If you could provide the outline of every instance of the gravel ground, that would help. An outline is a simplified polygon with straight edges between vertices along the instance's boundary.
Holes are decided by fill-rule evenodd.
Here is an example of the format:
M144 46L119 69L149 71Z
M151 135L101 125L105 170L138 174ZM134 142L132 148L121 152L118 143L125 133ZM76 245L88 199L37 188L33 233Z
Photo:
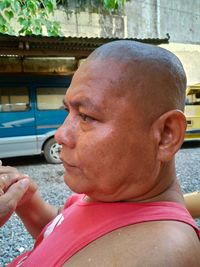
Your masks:
M59 206L63 205L64 202L71 193L64 183L63 180L63 168L61 164L55 165L47 164L42 157L23 157L17 158L3 160L3 164L15 166L21 171L30 175L38 184L40 192L44 199L52 204ZM17 216L13 215L11 219L0 230L0 266L2 267L11 262L13 258L32 247L33 243L32 239L24 228ZM185 144L183 148L178 153L176 157L177 174L184 193L200 190L200 145L196 143L197 144ZM199 225L200 227L200 222L197 221Z

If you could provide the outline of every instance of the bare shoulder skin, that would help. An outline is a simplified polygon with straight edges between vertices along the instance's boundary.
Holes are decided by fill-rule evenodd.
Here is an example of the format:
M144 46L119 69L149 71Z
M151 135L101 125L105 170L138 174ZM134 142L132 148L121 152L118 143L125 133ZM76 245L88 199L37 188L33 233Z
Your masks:
M76 266L81 267L97 267L101 266L106 267L153 267L157 266L162 267L186 267L190 266L194 267L198 267L200 262L200 250L199 241L197 238L196 234L191 227L185 224L177 222L169 222L164 221L160 222L151 222L134 225L114 231L93 242L79 252L63 265L65 267L72 267Z

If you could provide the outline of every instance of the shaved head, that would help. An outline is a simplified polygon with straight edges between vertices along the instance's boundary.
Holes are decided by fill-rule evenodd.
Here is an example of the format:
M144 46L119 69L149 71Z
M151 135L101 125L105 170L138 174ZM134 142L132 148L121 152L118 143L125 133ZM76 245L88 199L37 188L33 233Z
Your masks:
M105 69L109 67L110 63L114 63L117 71L120 67L120 72L116 71L116 75L113 74L112 81L115 86L115 88L119 90L119 94L123 94L127 91L132 92L138 104L138 108L142 106L143 109L146 114L153 119L170 110L175 109L184 110L186 83L186 75L180 60L173 54L167 50L156 46L133 41L121 40L123 41L114 41L101 46L92 53L85 63L98 62L104 65L105 63Z
M174 155L181 145L184 137L186 123L184 113L180 112L184 107L186 80L183 68L179 60L171 53L161 48L154 46L131 41L116 41L104 45L95 50L79 68L74 75L65 97L65 104L69 110L69 114L63 125L57 133L56 138L63 145L61 156L66 162L70 162L79 168L66 168L65 181L73 191L86 194L92 199L103 201L144 200L159 195L169 188L175 178L174 161Z

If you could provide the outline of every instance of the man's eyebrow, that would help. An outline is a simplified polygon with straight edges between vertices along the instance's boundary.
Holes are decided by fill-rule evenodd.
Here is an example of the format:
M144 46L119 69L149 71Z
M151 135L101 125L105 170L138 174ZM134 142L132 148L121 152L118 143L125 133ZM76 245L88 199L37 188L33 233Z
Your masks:
M85 98L82 99L70 101L72 102L70 104L75 107L80 108L78 107L89 108L92 110L97 111L101 110L100 109L100 108L92 102L89 100L91 99Z
M75 108L83 107L84 108L89 108L95 111L100 111L101 109L88 98L84 98L86 97L78 99L70 100L67 104L67 102L64 98L63 100L63 104L68 108L70 106L74 107Z

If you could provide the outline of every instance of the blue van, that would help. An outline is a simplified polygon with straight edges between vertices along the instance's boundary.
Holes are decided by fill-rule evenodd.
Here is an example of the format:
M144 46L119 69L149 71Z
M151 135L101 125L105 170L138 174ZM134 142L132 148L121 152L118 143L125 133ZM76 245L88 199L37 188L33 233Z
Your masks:
M62 123L67 115L66 111L63 108L63 98L71 81L71 77L67 76L30 76L20 75L16 76L9 74L11 75L6 75L0 76L0 159L5 158L18 156L33 155L44 153L44 156L49 163L60 163L59 154L60 146L55 142L54 135L56 130Z

